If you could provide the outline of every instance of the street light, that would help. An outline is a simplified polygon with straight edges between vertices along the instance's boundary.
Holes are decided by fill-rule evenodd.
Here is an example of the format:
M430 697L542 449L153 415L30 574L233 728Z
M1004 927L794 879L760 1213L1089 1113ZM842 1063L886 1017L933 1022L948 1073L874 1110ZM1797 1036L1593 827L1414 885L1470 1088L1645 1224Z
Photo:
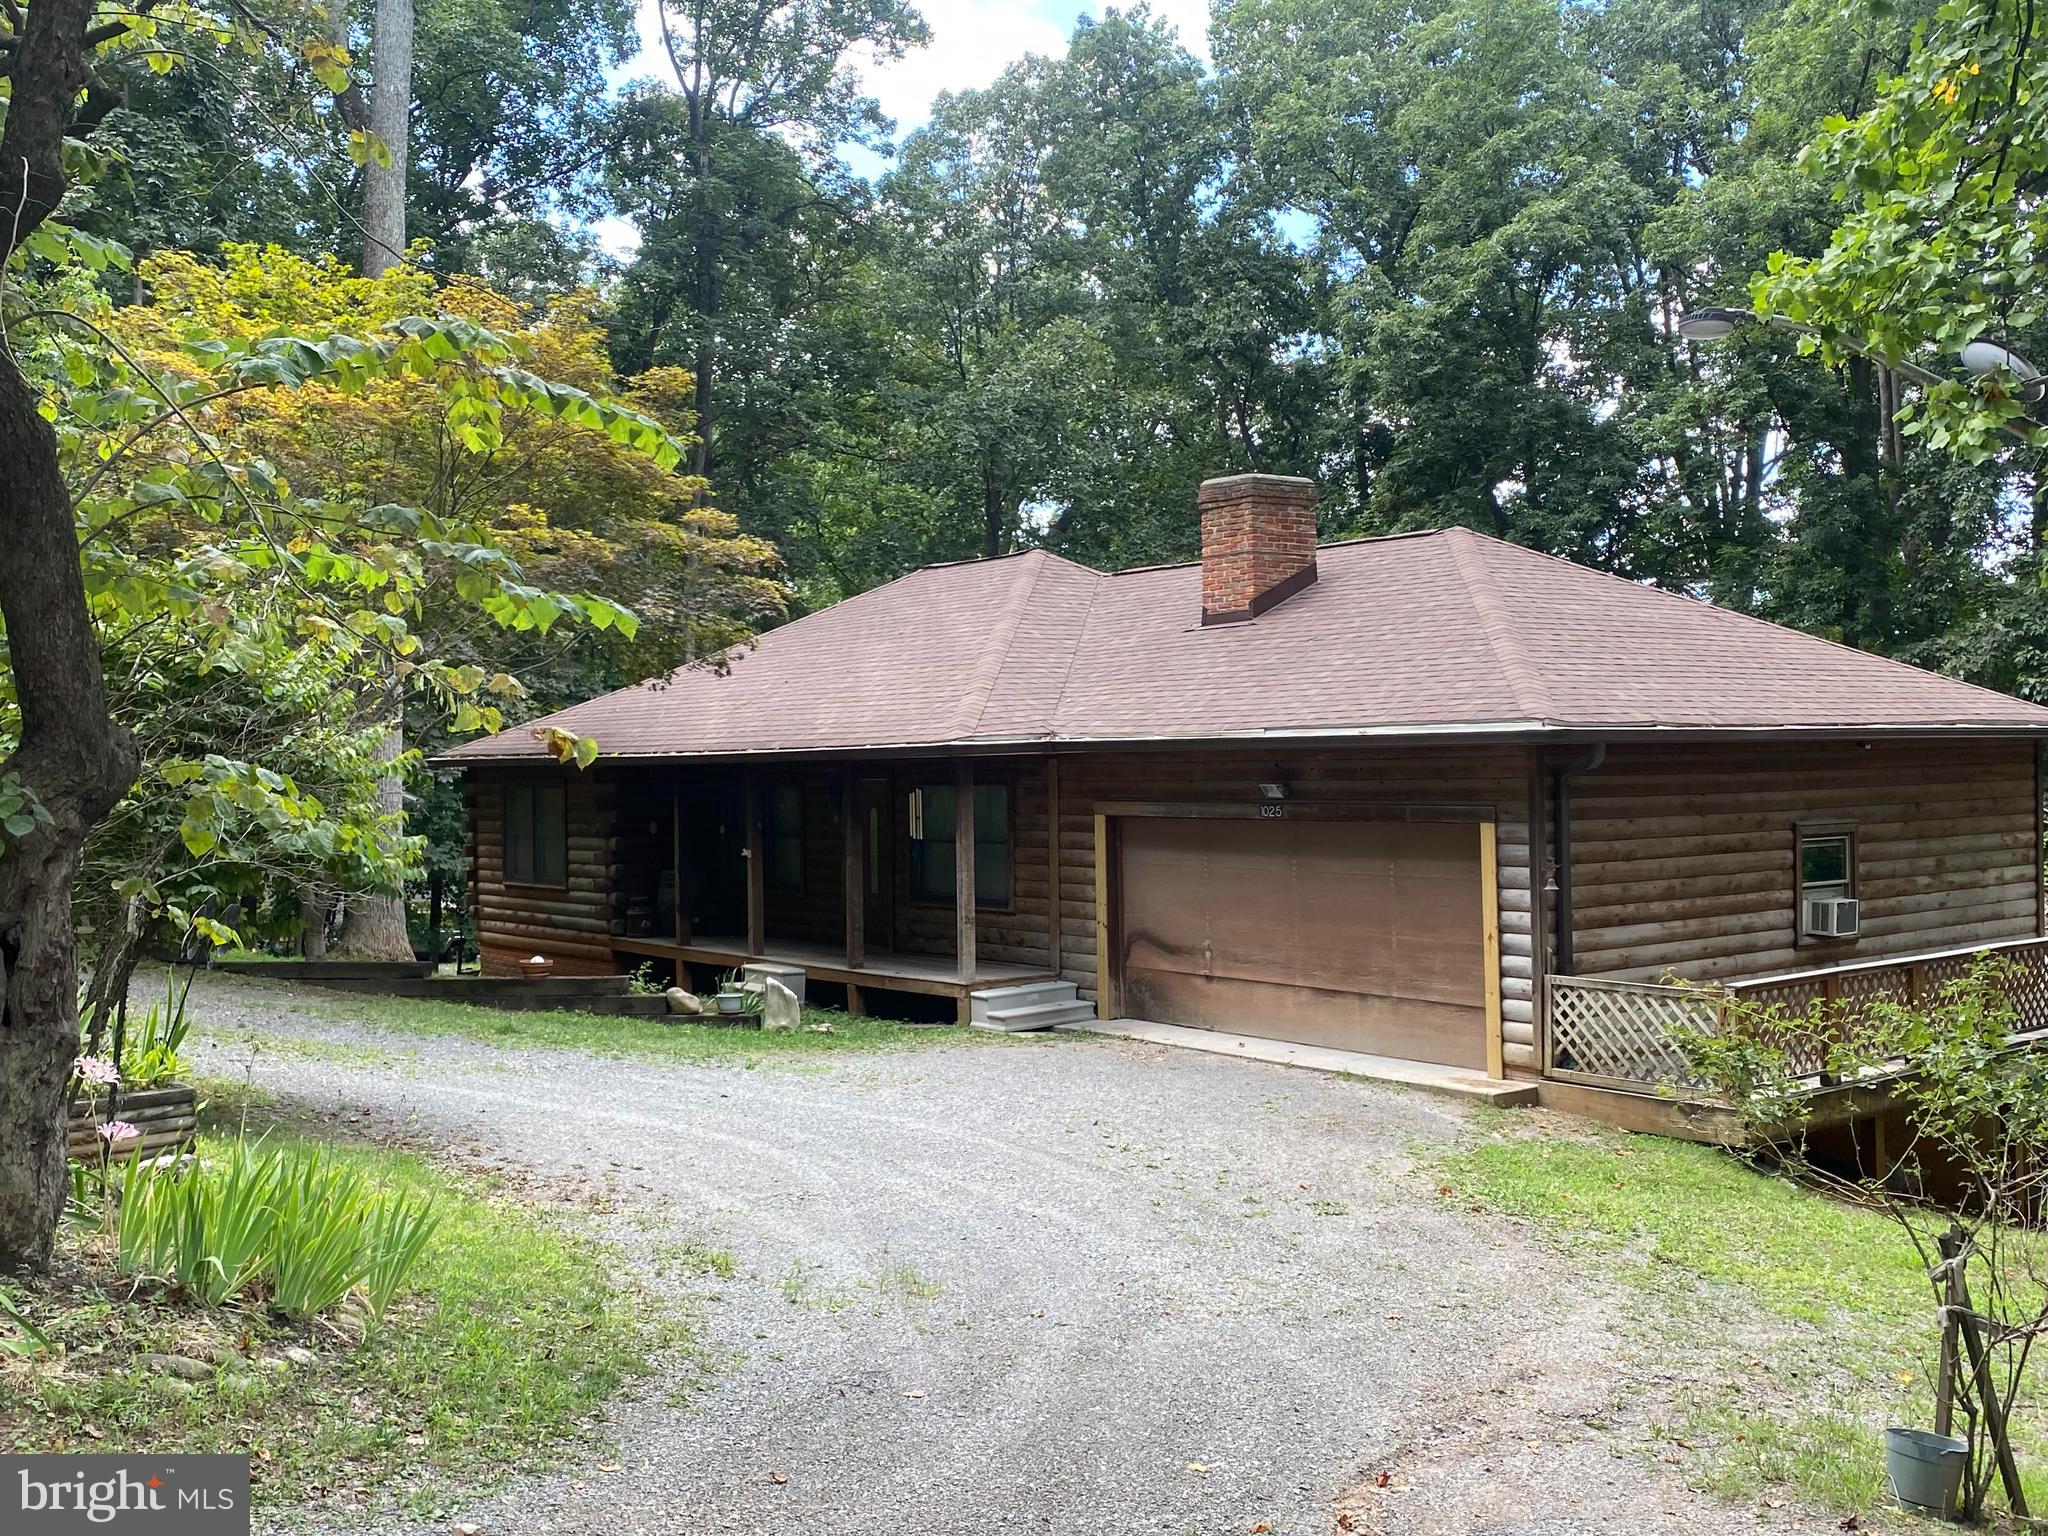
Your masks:
M1677 319L1673 328L1679 338L1699 343L1722 340L1743 325L1754 323L1796 334L1816 336L1826 335L1817 327L1741 308L1710 306L1688 311ZM2048 378L2027 360L2000 344L1979 340L1965 345L1958 358L1966 371L1980 377L2003 370L2020 382L2022 399L2039 399L2048 389ZM1837 334L1829 336L1836 344L1890 368L1893 372L1928 387L1951 382L1942 375L1911 361L1889 363L1868 346ZM2031 442L2024 427L2005 421L2000 428L2023 442Z
M2009 374L2020 383L2022 395L2038 400L2048 388L2048 379L2044 379L2042 372L2027 360L2004 346L1984 340L1975 340L1964 346L1958 356L1962 366L1971 373L1981 376L2003 371Z
M1676 322L1676 333L1683 339L1702 342L1723 339L1746 321L1756 321L1762 318L1752 311L1721 307L1705 307L1684 313Z

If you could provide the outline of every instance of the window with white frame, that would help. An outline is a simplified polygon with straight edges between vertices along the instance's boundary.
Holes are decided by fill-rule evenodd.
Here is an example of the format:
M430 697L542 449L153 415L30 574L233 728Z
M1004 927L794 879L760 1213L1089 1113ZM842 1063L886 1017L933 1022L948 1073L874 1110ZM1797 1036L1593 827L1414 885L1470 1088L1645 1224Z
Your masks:
M1853 939L1858 931L1860 914L1856 901L1856 842L1853 829L1844 827L1800 828L1797 842L1796 893L1799 941Z

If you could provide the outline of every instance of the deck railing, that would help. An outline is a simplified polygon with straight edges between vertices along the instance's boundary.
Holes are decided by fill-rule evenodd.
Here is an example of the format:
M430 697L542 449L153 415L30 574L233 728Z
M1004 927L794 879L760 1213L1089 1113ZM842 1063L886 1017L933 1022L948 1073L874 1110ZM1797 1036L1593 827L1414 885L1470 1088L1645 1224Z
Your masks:
M1713 987L1684 987L1559 976L1547 977L1546 1070L1551 1077L1636 1091L1698 1087L1679 1041L1682 1033L1714 1028L1725 997L1778 1005L1796 1016L1821 1000L1853 1009L1880 998L1905 1003L1931 998L1944 983L1964 974L1979 956L1988 954L2008 960L2015 967L2010 994L2018 1014L2017 1035L2048 1031L2048 938L2026 938L1720 983ZM1817 1046L1810 1060L1794 1059L1799 1076L1819 1076L1824 1064Z

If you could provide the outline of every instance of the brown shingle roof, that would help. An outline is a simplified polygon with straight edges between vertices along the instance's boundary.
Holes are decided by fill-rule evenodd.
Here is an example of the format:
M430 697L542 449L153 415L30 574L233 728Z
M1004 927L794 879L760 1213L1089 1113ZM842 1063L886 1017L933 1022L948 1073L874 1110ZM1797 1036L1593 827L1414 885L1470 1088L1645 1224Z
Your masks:
M1678 729L1883 730L2004 729L2048 733L2048 709L1457 528L1323 546L1317 583L1251 623L1201 627L1198 564L1102 574L1044 552L927 568L768 633L720 672L698 668L618 691L547 717L547 723L596 738L605 754L627 757L777 753L1069 741L1418 732ZM522 726L447 753L456 762L539 756L541 745Z

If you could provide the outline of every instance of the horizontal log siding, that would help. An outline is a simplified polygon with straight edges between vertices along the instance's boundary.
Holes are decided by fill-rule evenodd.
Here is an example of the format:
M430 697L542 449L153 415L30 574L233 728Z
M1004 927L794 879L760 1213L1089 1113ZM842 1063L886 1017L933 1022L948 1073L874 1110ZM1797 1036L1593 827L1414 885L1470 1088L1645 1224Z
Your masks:
M517 975L517 961L539 953L553 959L561 975L603 975L617 972L609 946L613 901L625 839L620 837L614 780L597 772L563 770L567 840L565 888L506 886L504 879L504 789L508 782L537 779L551 770L518 774L473 770L466 778L465 791L471 830L473 907L484 974Z
M2035 934L2040 921L2040 863L2035 750L2031 742L1931 743L1614 747L1599 770L1571 778L1575 972L1583 977L1654 982L1670 970L1694 979L1736 978ZM1854 942L1797 941L1794 885L1795 823L1844 823L1855 827L1862 936Z
M978 909L975 952L979 961L1050 968L1050 898L1046 787L1042 763L977 762L976 784L1004 784L1009 788L1012 820L1012 901L1008 910ZM896 833L893 861L895 948L908 953L951 955L955 950L953 905L914 902L909 889L908 794L916 785L953 782L951 763L899 767L892 775Z
M1531 905L1531 851L1528 809L1531 759L1524 749L1437 749L1399 751L1350 749L1309 752L1191 751L1062 756L1061 805L1063 976L1092 999L1096 982L1094 820L1097 803L1108 801L1256 802L1260 780L1284 778L1298 802L1469 803L1492 806L1496 822L1501 935L1502 1015L1505 1065L1518 1072L1536 1071ZM1036 802L1043 811L1043 783Z

